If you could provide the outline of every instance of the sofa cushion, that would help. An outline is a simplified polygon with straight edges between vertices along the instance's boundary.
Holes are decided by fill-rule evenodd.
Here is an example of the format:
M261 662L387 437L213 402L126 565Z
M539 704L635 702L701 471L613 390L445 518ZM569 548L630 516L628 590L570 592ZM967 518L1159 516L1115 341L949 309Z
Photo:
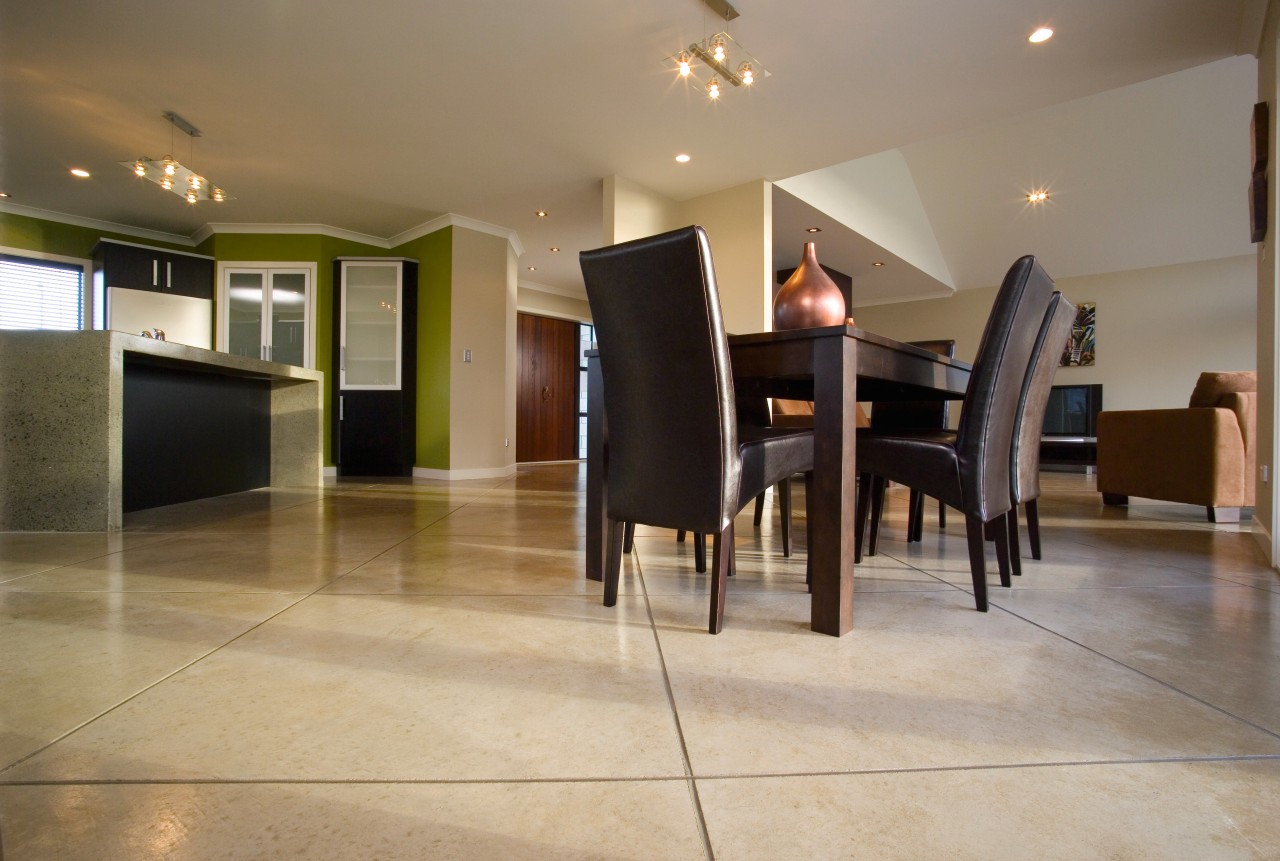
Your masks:
M1249 372L1207 372L1201 373L1191 396L1188 406L1192 408L1216 407L1223 395L1238 392L1257 392L1257 372Z

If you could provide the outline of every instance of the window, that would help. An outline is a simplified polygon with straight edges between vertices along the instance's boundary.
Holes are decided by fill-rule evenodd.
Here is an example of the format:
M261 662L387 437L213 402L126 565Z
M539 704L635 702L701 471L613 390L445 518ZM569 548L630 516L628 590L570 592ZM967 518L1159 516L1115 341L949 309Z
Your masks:
M0 329L37 330L41 329L74 330L84 328L87 320L83 265L0 254Z
M587 455L587 409L588 389L585 351L595 348L594 326L590 324L579 324L579 348L578 352L579 364L578 427L578 456L584 459Z

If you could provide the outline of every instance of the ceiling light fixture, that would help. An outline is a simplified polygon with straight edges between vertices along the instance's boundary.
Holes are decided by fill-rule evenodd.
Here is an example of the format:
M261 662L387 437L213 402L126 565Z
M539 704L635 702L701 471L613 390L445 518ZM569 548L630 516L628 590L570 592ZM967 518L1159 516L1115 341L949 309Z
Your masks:
M689 45L668 58L666 62L673 63L679 77L687 79L695 76L693 71L695 63L699 61L707 66L713 77L703 86L709 98L716 102L725 91L724 83L730 84L734 87L750 87L771 74L726 32L721 30ZM725 0L702 0L707 7L726 21L730 21L738 17L738 12Z
M193 204L203 200L224 201L232 198L224 190L191 169L182 165L169 154L159 160L144 156L131 161L121 161L121 165L130 170L138 177L157 183L162 188L177 194ZM188 135L192 140L188 151L193 151L194 138L201 136L201 132L182 117L171 111L165 111L162 116L171 124L170 152L172 152L173 132L175 128Z
M559 247L553 246L548 249L552 252L558 252L561 250Z
M873 268L874 267L883 267L887 264L881 261L877 261L872 263Z
M528 271L536 271L536 267L534 266L529 266L527 267Z
M10 194L6 192L0 192L0 199L5 198L9 198Z
M806 228L806 232L811 234L820 232L823 230L819 227L812 227Z
M1047 27L1041 27L1036 30L1028 37L1028 41L1032 43L1042 43L1050 39L1054 34L1054 29Z
M687 163L691 160L691 156L684 153L675 155L675 161L679 163Z
M536 210L535 215L540 218L547 217L549 213L545 210L538 209L540 210Z
M1041 203L1047 201L1050 196L1048 192L1043 190L1039 190L1028 193L1026 197L1028 203Z
M75 176L81 178L87 178L91 176L90 172L84 169L80 168L70 168L70 173Z

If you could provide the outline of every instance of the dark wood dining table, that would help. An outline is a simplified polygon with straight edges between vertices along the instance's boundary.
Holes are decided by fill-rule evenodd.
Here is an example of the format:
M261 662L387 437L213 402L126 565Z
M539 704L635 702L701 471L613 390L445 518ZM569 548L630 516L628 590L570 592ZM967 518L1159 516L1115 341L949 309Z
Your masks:
M852 629L855 519L857 401L961 399L968 384L971 365L848 325L728 336L735 392L814 402L815 449L812 499L805 500L811 535L811 630L840 637ZM587 497L586 504L586 577L601 581L605 563L607 519L607 419L604 408L604 383L595 351L588 351Z

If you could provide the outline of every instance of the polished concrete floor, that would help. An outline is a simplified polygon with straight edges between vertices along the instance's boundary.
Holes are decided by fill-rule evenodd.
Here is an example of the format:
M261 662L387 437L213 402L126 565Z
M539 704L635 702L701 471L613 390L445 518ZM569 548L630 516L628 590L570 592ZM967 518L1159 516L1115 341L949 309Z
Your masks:
M903 542L902 496L893 497L880 555L858 568L854 632L839 640L809 632L803 554L781 558L774 510L761 531L738 519L739 575L730 583L724 633L706 634L707 581L669 532L641 530L616 608L601 607L599 585L582 579L583 471L577 464L524 468L512 479L475 482L335 483L313 491L254 492L129 515L123 534L0 534L0 833L5 861L36 859L1198 859L1280 859L1280 582L1246 528L1210 525L1193 507L1152 503L1105 511L1084 475L1046 475L1045 552L1008 591L992 582L992 611L974 612L961 518L940 534L931 508L922 545Z

